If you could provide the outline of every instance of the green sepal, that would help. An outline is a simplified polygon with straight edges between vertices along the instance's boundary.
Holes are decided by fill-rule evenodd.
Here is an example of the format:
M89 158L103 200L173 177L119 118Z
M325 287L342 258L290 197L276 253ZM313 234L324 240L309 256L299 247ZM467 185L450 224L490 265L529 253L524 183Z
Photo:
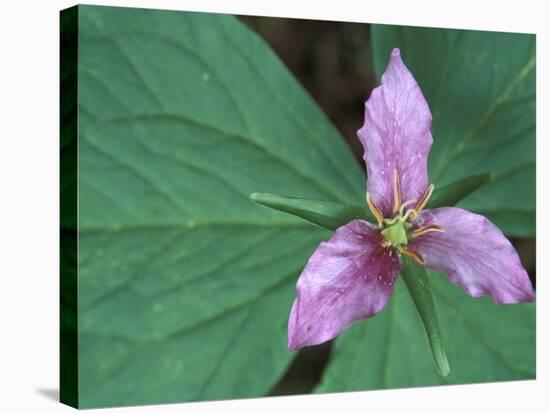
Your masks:
M325 201L283 196L267 193L254 193L249 196L256 203L300 217L312 223L331 230L335 230L339 227L355 219L362 219L374 223L375 219L366 206L362 207L356 205Z
M436 208L440 207L453 206L488 182L491 178L490 174L481 174L467 177L442 187L435 189L425 208Z
M374 224L376 220L366 205L362 206L346 203L298 198L267 193L254 193L249 197L256 203L300 217L319 226L334 230L354 219L363 219ZM434 208L454 205L489 181L490 174L483 174L465 178L434 191L428 203L426 208Z
M442 337L439 327L435 306L432 296L431 289L426 271L423 266L418 264L406 256L402 255L403 268L401 274L423 323L428 337L436 367L439 374L443 377L447 377L451 371L443 344Z

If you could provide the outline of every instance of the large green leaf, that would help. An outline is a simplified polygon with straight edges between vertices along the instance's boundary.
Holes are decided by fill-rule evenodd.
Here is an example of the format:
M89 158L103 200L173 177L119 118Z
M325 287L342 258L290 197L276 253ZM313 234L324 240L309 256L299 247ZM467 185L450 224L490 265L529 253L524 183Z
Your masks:
M363 201L364 181L362 170L331 124L261 39L230 16L132 9L79 6L79 181L79 402L81 407L154 403L265 395L289 365L293 354L286 349L286 322L294 294L294 283L310 253L329 232L291 216L253 204L248 195L257 190L358 204Z
M535 378L535 304L496 305L487 298L473 299L465 294L462 289L451 284L445 276L429 271L430 280L440 325L452 373L445 379L441 378L434 369L429 346L420 318L402 281L398 283L388 305L382 312L371 319L357 323L336 340L330 361L317 392L328 392L418 386L526 379Z
M461 203L462 207L485 214L508 234L524 236L535 234L535 35L455 30L374 25L373 30L373 43L376 69L379 75L384 71L392 48L400 47L405 62L419 83L433 113L433 130L434 142L429 160L430 178L437 185L447 184L463 177L487 172L493 174L492 181Z

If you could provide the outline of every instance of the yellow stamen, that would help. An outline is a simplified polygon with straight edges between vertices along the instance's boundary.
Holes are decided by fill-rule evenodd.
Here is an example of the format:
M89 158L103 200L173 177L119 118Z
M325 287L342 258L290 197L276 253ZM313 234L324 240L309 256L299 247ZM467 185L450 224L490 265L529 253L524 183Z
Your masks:
M405 202L401 205L399 212L399 215L402 216L404 215L404 211L405 207L416 202L416 200L409 200Z
M397 213L400 209L401 204L400 189L400 183L398 173L396 169L393 170L394 182L394 202L393 213Z
M409 209L401 218L400 220L404 222L405 221L406 221L410 216L413 221L417 216L417 211L414 209Z
M409 257L416 262L422 265L426 264L425 260L421 257L421 255L414 251L406 247L399 247L398 250L400 254L403 254Z
M384 219L384 223L388 226L394 224L402 218L398 215L396 217L389 219Z
M379 227L383 226L384 219L382 211L375 205L371 198L369 193L367 191L366 196L366 200L369 207L369 208L375 217Z
M417 214L418 213L424 208L432 194L434 189L434 185L430 184L426 191L414 208Z
M438 225L432 224L434 225L431 225L420 227L413 231L410 235L412 238L416 238L430 232L446 232L446 228L443 227Z

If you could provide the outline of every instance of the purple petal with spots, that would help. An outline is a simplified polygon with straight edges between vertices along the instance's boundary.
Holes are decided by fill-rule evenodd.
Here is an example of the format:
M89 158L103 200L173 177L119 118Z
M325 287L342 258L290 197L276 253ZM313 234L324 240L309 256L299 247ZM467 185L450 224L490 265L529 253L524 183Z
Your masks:
M391 257L388 250L380 247L381 237L379 229L363 220L354 220L337 229L328 242L321 243L310 258L297 283L297 297L290 312L288 331L288 347L292 350L311 345L319 344L335 337L355 321L373 316L385 306L393 290L394 283L399 273L401 265L395 253Z
M459 285L472 297L489 296L497 303L503 304L534 301L535 295L529 278L516 251L500 230L485 217L459 208L447 207L422 211L415 225L437 224L446 228L446 233L431 232L411 241L408 246L419 253L426 262L426 267L446 273L454 284Z
M400 178L402 202L413 199L418 201L428 186L427 160L432 143L432 137L430 131L432 119L428 105L417 83L401 59L399 49L393 49L388 66L381 80L381 85L374 90L365 105L365 119L363 127L358 131L358 136L364 148L364 158L368 174L367 188L374 202L387 217L392 210L394 196L393 185L393 172L395 168Z

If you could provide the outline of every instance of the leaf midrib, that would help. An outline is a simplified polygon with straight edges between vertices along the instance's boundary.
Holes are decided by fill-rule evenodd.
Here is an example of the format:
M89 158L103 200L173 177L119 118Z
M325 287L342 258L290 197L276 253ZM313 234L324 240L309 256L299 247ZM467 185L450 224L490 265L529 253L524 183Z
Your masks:
M234 227L238 228L245 227L276 227L305 228L318 229L321 228L307 221L251 221L204 221L190 220L186 222L146 223L137 223L130 225L114 225L110 227L79 226L78 230L79 234L104 233L116 233L137 231L150 230L181 229L192 230L200 228L223 227Z

